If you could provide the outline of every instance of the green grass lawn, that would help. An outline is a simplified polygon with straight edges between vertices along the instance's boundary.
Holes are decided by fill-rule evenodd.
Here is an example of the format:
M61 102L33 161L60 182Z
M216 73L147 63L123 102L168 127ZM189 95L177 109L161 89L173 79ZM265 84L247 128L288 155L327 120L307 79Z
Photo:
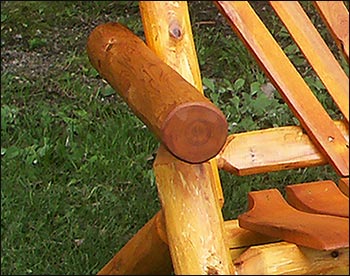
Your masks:
M109 85L103 81L89 63L85 48L88 35L99 24L110 21L119 21L143 38L143 31L137 2L124 1L76 2L42 2L38 1L8 2L1 1L1 253L1 274L96 274L112 257L160 208L152 166L159 143L141 121L131 113L128 107ZM276 92L271 100L265 96L262 87L268 80L211 2L191 2L190 7L194 36L206 95L225 113L232 133L263 128L299 124ZM223 209L224 219L232 219L245 210L247 193L251 190L275 187L282 189L287 184L324 179L338 179L329 166L317 168L302 169L243 177L231 176L224 172L220 172L226 203ZM303 73L305 78L334 119L339 118L339 113L318 79L302 61L300 52L287 35L285 30L273 16L258 3L253 3L271 25L274 34L286 48L287 53ZM347 72L348 67L335 51ZM305 4L313 14L312 6Z

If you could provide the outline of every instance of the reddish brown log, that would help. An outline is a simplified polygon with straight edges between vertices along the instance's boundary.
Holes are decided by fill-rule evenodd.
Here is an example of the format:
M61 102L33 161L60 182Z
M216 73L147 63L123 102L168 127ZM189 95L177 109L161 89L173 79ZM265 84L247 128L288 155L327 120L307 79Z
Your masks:
M178 73L165 63L146 46L144 42L125 27L117 23L106 23L95 28L90 35L88 40L87 49L90 61L102 76L123 98L132 110L153 132L176 157L191 163L198 163L206 161L215 156L225 143L227 135L227 123L225 117L221 111Z

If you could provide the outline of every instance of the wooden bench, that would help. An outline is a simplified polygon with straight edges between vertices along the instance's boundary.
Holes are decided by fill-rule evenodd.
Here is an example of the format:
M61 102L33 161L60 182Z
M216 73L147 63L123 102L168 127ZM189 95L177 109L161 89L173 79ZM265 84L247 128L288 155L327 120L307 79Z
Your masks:
M109 23L98 26L91 34L88 41L88 53L91 63L123 98L134 112L162 142L153 166L162 209L100 270L99 275L126 274L187 274L205 275L214 274L349 274L349 263L349 80L298 2L270 1L271 6L284 24L338 107L344 119L340 121L332 120L247 1L219 1L214 3L250 51L300 122L301 126L287 126L243 133L227 134L227 123L220 110L204 97L190 21L186 2L155 2L141 1L140 8L147 46L128 29L116 23ZM221 210L224 200L218 170L222 169L238 175L245 175L313 166L321 166L329 163L339 175L339 184L326 180L307 183L295 183L286 187L286 199L277 189L249 192L249 209L235 220L224 221ZM348 62L349 60L349 13L342 2L313 2Z

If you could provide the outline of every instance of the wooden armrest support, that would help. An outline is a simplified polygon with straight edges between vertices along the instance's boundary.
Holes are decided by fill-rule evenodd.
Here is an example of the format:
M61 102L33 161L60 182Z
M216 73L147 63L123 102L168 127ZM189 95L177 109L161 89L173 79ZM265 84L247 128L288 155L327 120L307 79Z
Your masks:
M327 161L310 139L306 133L304 133L301 127L293 126L281 127L235 134L229 136L226 143L223 148L217 156L218 164L219 168L234 174L241 175L247 175L266 172L322 165L327 164ZM349 133L345 123L341 121L335 121L334 123L340 131L348 143L349 140Z

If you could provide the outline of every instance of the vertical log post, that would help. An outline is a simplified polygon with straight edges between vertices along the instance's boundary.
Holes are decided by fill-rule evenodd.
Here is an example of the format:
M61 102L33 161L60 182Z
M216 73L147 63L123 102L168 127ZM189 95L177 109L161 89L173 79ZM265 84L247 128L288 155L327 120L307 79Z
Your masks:
M233 274L233 267L228 247L224 241L225 236L221 208L223 197L215 159L201 164L189 164L175 158L163 147L160 147L154 166L159 195L164 213L169 246L175 274L194 274L198 275L211 274ZM170 2L140 1L141 14L148 46L164 61L179 72L184 78L202 92L202 87L193 39L187 6L187 2Z
M227 122L222 112L201 93L189 83L178 73L164 62L146 46L144 42L125 27L117 23L110 23L100 25L93 30L88 39L87 50L90 61L103 78L121 95L135 114L143 121L174 155L183 160L193 163L198 163L206 161L216 155L225 143L227 136Z

